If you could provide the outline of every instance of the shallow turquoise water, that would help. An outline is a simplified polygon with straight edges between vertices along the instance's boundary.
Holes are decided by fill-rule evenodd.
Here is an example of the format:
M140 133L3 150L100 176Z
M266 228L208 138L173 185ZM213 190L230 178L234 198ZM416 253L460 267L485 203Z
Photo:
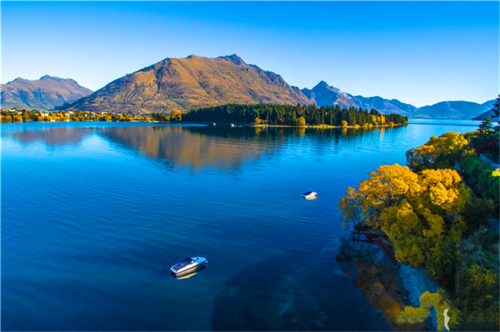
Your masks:
M302 330L389 330L383 318L352 283L352 277L339 274L335 256L340 238L346 235L337 205L347 187L355 186L380 164L405 163L405 151L447 131L467 132L477 128L477 122L415 120L409 126L382 130L364 131L235 128L107 123L38 123L2 125L1 199L2 237L2 330L9 330ZM178 280L169 275L169 267L186 256L205 253L209 260L208 267L190 279ZM301 199L300 194L308 190L318 191L318 199L311 201Z

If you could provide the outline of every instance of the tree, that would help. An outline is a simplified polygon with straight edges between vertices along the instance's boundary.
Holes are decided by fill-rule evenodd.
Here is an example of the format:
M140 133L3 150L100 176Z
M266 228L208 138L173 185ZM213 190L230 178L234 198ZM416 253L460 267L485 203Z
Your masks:
M177 112L174 110L172 110L170 114L170 120L172 121L176 121L177 119Z
M452 220L451 224L460 222L458 214L464 211L465 203L470 197L470 190L464 186L458 173L454 170L447 169L433 170L425 170L418 174L413 172L408 168L397 164L389 166L381 166L375 172L371 172L369 179L362 182L357 189L349 188L338 205L344 217L344 227L346 219L352 221L355 227L360 225L375 229L380 229L387 235L394 245L395 257L398 261L416 267L424 266L432 254L432 250L441 235L450 231L451 226L445 223L444 218ZM461 228L454 231L459 232Z
M496 117L500 117L500 112L499 108L500 102L500 96L499 94L495 101L492 109L490 110L493 110L495 114Z
M446 277L450 277L450 276L453 271L453 267L454 255L452 250L453 242L450 237L440 236L437 240L434 247L431 250L431 254L427 263L426 267L429 274L434 280L442 280Z
M398 318L398 322L415 323L425 321L430 315L430 310L434 309L436 312L438 326L438 330L442 331L445 327L445 321L444 323L445 316L444 311L447 310L447 315L449 318L448 327L456 326L459 322L459 311L452 305L450 301L446 300L444 291L438 289L437 293L426 292L419 297L420 305L419 309L408 306L405 309Z
M435 164L435 166L440 166L453 167L452 163L468 144L468 142L464 135L454 132L448 132L439 137L432 136L430 140L427 143L406 152L406 158L408 163L413 170L419 170L427 168L431 166L431 164Z
M299 117L296 122L296 125L299 126L305 126L306 124L305 118L303 117Z
M493 125L490 117L487 117L487 118L483 120L483 122L479 125L479 129L482 133L486 133L494 131L493 130Z

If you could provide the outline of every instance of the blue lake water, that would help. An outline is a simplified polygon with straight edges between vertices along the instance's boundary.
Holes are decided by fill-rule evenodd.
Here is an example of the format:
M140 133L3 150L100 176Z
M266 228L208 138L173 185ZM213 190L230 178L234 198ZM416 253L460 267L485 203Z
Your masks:
M343 229L338 203L347 187L355 187L379 165L396 163L405 164L405 151L448 131L465 132L474 130L479 123L470 121L414 120L406 127L368 131L332 129L235 128L113 123L47 123L3 124L1 137L2 323L2 330L389 330L380 312L373 308L349 277L340 273L335 258L340 241L348 232ZM208 267L190 279L178 280L169 274L169 267L189 255L208 255ZM317 200L307 201L299 196L308 189L318 192Z

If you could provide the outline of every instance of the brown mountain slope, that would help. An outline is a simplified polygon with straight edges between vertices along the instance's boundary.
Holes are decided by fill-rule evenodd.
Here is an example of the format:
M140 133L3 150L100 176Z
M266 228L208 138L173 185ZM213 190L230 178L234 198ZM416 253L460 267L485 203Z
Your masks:
M289 86L280 76L272 72L265 71L254 65L248 65L236 55L213 58L208 58L192 55L184 59L174 58L168 58L153 65L115 80L86 98L82 98L70 106L68 110L79 111L83 110L94 111L110 111L132 113L146 113L177 110L187 111L195 108L219 105L229 103L239 103L310 104L309 99L297 88Z
M1 86L1 104L2 108L15 108L50 110L68 103L69 104L92 93L92 91L86 88L81 86L75 81L71 79L63 79L46 75L37 80L30 80L18 78L13 81Z

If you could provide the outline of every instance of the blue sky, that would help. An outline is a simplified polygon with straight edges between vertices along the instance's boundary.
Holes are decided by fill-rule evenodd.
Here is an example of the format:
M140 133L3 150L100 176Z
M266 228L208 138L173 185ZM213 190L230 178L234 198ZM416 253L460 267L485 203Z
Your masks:
M73 79L95 91L115 79L169 57L185 57L191 54L211 57L236 53L246 62L280 74L291 85L311 88L322 80L351 94L392 98L419 106L446 100L468 100L482 103L495 98L499 91L499 2L2 2L2 84L19 77L35 80L46 74Z

